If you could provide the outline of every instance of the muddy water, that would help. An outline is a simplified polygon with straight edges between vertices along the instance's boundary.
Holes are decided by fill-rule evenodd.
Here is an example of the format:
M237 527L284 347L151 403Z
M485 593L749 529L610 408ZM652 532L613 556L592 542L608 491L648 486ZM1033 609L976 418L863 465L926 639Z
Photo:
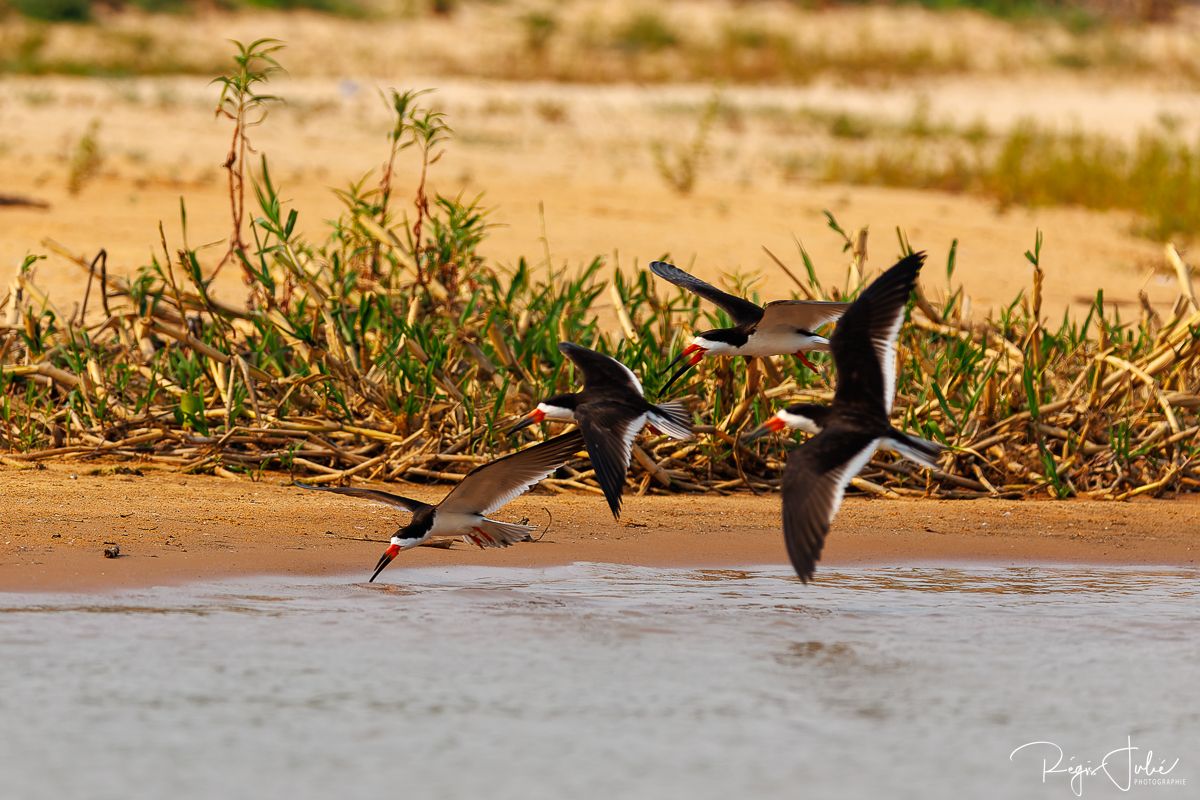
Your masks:
M960 567L822 569L815 584L804 587L782 569L672 570L582 564L542 570L390 569L378 584L272 578L87 596L0 594L0 792L3 798L409 797L414 798L1055 797L1195 798L1200 787L1200 574L1193 570ZM1063 767L1100 764L1106 753L1126 746L1093 775L1050 772L1061 749ZM1144 781L1148 748L1157 784Z

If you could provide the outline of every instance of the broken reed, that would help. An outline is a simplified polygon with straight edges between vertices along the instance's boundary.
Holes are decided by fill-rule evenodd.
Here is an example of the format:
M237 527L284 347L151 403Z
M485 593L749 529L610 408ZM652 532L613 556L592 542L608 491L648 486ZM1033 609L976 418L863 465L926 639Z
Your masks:
M88 290L70 315L37 286L35 256L26 259L11 289L0 300L0 444L10 453L0 461L24 464L50 459L121 458L228 477L281 470L317 483L356 480L457 481L468 469L518 445L500 432L503 423L548 395L578 385L570 363L563 365L557 343L568 339L613 354L639 375L652 399L686 332L725 323L691 295L653 283L649 272L611 269L598 260L574 270L523 261L506 270L478 253L488 231L487 212L476 200L430 193L426 181L451 134L447 121L414 91L386 96L393 118L382 174L337 192L344 208L320 242L299 235L297 210L285 208L264 156L256 175L245 167L249 130L262 122L273 97L256 93L274 68L277 43L264 40L239 48L235 69L221 80L221 112L235 124L227 166L230 174L231 246L219 259L187 246L187 212L181 213L183 247L172 249L163 233L160 253L130 279L108 275L104 251L90 261L50 242L47 249L89 271ZM1033 288L984 323L966 317L963 288L953 288L954 250L947 262L945 299L919 294L902 334L895 418L902 427L951 446L938 471L927 473L880 453L853 486L879 495L1121 497L1200 488L1196 454L1200 439L1200 315L1187 268L1172 250L1182 295L1166 319L1145 308L1139 318L1127 321L1098 294L1086 318L1050 325L1041 313L1040 237L1028 260ZM685 444L651 436L635 448L631 478L640 492L759 490L776 486L786 444L779 439L740 449L735 435L791 400L831 401L831 368L816 376L788 359L705 361L692 379L699 438ZM804 278L775 258L780 271L762 295L836 299L855 295L868 280L865 230L850 236L829 216L827 221L851 254L845 287L824 288L803 248ZM241 269L249 290L244 307L218 302L208 289L220 268ZM397 160L415 152L420 172L410 200L399 207L394 181ZM583 459L545 483L552 489L599 491ZM258 207L243 228L247 183ZM931 264L921 286L938 283ZM731 288L748 293L754 286L741 279Z

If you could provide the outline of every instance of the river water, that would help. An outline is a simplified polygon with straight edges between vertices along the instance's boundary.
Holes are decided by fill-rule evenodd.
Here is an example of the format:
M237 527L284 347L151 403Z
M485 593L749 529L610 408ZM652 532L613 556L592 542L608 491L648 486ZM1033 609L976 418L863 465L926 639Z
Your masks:
M784 567L694 570L578 564L537 570L475 568L389 569L378 583L272 577L92 595L0 594L0 793L5 799L286 797L523 798L1050 798L1130 796L1174 800L1200 795L1200 571L1150 568L949 566L821 569L816 584L801 586ZM1065 766L1097 766L1109 751L1108 775L1042 774L1058 747ZM1122 792L1133 763L1164 768L1174 769Z

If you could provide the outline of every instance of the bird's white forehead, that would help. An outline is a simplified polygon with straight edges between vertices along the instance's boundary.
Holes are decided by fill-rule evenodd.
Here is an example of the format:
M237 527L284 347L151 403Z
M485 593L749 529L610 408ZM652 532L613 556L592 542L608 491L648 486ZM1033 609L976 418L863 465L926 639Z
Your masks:
M732 352L736 349L726 342L710 340L701 335L693 336L692 344L712 353L717 354Z
M573 410L548 404L544 402L540 402L537 406L537 410L541 411L548 419L572 420L575 418Z
M819 432L819 428L811 419L804 415L790 412L786 410L781 410L776 413L776 417L782 421L791 429L798 429L808 433L814 434Z

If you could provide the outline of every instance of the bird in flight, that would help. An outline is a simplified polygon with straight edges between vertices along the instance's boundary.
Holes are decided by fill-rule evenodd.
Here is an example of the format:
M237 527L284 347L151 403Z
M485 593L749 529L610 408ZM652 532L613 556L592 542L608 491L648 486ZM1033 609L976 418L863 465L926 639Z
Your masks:
M891 425L889 419L895 393L897 340L908 300L924 262L925 253L914 253L900 260L863 291L843 315L829 342L837 372L837 384L832 405L797 404L781 410L767 423L742 437L745 442L788 427L817 434L789 454L782 481L783 531L789 557L800 579L806 583L813 575L833 519L841 505L847 485L868 462L878 447L890 448L924 466L934 468L943 446L902 432Z
M319 490L376 501L413 513L410 522L397 530L377 564L369 582L373 582L401 551L418 546L433 536L462 535L464 539L481 547L505 547L528 538L535 527L492 519L488 516L521 495L570 460L583 446L583 435L578 431L572 431L479 466L471 471L436 505L379 490L348 487L328 487L298 483L302 488Z
M708 356L766 356L795 354L809 369L816 369L804 352L829 350L829 340L816 332L820 327L841 317L850 304L843 302L786 300L774 301L762 306L740 297L724 292L667 262L656 261L648 265L654 274L711 302L726 311L735 324L731 327L708 330L696 334L689 345L663 371L669 370L680 362L684 362L663 387L663 393L687 371Z
M581 392L560 394L543 400L510 429L511 433L545 420L575 422L583 436L596 476L614 517L619 518L622 502L622 494L635 437L648 424L678 440L690 439L693 435L691 414L682 402L675 401L653 404L645 399L641 383L628 367L611 357L570 342L561 342L558 349L573 362L583 374L584 386Z

